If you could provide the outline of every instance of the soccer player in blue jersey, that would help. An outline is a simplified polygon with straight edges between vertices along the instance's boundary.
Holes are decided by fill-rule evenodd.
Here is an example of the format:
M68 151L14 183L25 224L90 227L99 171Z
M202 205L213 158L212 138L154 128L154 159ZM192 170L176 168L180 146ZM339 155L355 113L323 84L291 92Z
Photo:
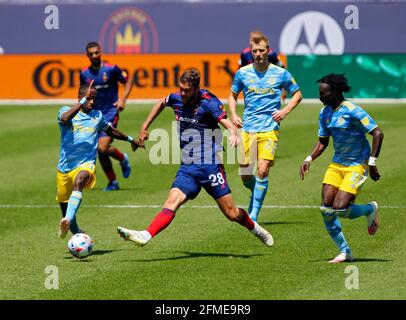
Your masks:
M250 46L248 47L243 49L240 54L239 67L240 68L241 68L248 65L253 63L254 59L253 55L251 51L251 47ZM284 68L283 62L279 59L278 54L277 52L270 48L268 50L268 61L273 64L281 67ZM249 35L249 44L251 44L252 39L258 37L265 36L263 32L259 31L252 31Z
M268 183L269 169L273 166L278 142L280 122L301 102L302 96L298 86L292 76L287 70L270 63L267 58L269 46L268 39L263 35L251 38L251 51L254 57L254 63L239 69L234 78L229 97L229 109L233 124L242 129L243 154L240 163L240 173L244 186L249 189L251 194L248 209L251 219L257 221L261 209L268 189ZM238 95L242 90L244 95L244 105L243 120L238 116L236 111ZM292 95L292 100L281 110L281 92L283 88ZM257 173L254 177L253 166L257 162Z
M80 84L88 84L93 80L98 93L97 98L95 102L94 109L101 111L106 120L116 127L119 119L119 113L123 111L126 105L126 101L130 94L134 83L128 79L127 73L116 65L106 63L101 60L101 50L100 45L96 42L89 42L86 47L86 53L91 63L89 67L82 70L80 74ZM128 155L120 151L115 147L111 145L113 139L103 132L100 137L98 150L100 163L108 179L108 186L103 190L108 191L118 190L119 186L110 157L119 161L124 178L128 178L131 172L131 168ZM122 100L118 98L118 86L119 82L125 86Z
M144 246L155 236L170 224L180 206L198 195L202 187L217 203L220 209L229 220L237 222L249 230L267 246L273 246L273 239L270 233L251 220L245 210L235 206L227 180L223 165L220 160L219 153L223 151L222 138L218 124L219 123L230 132L229 143L234 147L238 145L240 141L236 129L227 117L222 104L217 97L208 91L200 88L200 72L195 69L187 69L180 77L179 91L159 100L155 105L140 130L139 142L142 148L149 135L147 130L156 117L167 107L173 108L178 123L180 139L180 146L182 153L182 162L162 209L153 220L146 230L139 231L118 227L117 231L125 240L129 240L140 246Z
M254 58L251 50L251 46L248 47L243 49L240 54L239 64L239 68L241 68L248 65L253 63L254 62ZM280 59L277 52L275 51L271 48L269 48L268 51L268 59L269 63L276 65L280 67L285 68L284 64L283 63ZM265 37L265 34L261 31L256 30L249 33L249 44L250 45L253 38ZM285 100L286 96L286 91L282 88L281 97L282 102Z
M59 161L57 167L57 193L56 200L59 201L63 217L60 222L59 231L59 237L64 239L69 229L74 234L81 232L76 220L76 214L82 201L82 192L84 188L93 188L96 182L96 176L95 176L98 141L102 132L106 132L110 136L120 140L126 140L130 142L132 150L135 151L138 147L138 141L134 141L132 137L128 136L117 129L110 123L106 121L100 110L93 109L97 92L93 85L94 81L90 81L90 85L82 85L79 90L79 101L72 107L64 106L59 110L58 117L58 122L61 134L60 151Z
M323 179L321 213L328 233L339 249L340 254L328 262L337 263L355 260L343 234L339 218L346 218L353 219L363 216L367 217L368 233L373 236L378 228L378 205L374 200L366 204L354 204L355 198L369 174L373 181L379 180L380 176L376 165L376 161L379 155L384 135L382 131L366 111L351 101L344 98L343 93L351 91L344 74L329 74L318 80L319 85L320 99L324 106L321 110L319 118L318 141L309 156L307 156L300 168L300 177L303 181L305 172L309 171L311 162L321 155L328 146L330 136L333 140L335 153ZM372 151L366 137L366 133L372 135Z

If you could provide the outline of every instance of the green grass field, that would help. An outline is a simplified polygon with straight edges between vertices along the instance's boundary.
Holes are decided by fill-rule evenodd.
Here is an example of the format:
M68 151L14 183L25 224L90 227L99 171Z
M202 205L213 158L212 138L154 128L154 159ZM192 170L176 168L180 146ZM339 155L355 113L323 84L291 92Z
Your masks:
M259 222L274 234L275 246L269 249L238 224L229 222L214 206L214 202L203 190L198 198L179 210L170 227L156 237L147 247L139 248L122 240L116 233L116 225L143 230L160 209L179 165L152 165L147 158L153 142L148 142L147 149L130 154L133 172L129 179L123 179L117 162L114 163L123 190L109 193L102 191L107 181L99 166L96 189L84 191L84 199L78 214L78 222L95 240L95 250L93 255L83 260L74 259L66 250L67 240L57 239L60 210L55 199L55 185L56 165L59 152L59 132L56 117L59 106L0 106L0 138L2 150L0 157L0 243L1 249L0 272L0 299L248 299L406 299L404 284L406 266L405 247L406 201L404 189L406 182L406 143L403 137L406 120L406 107L399 105L366 105L366 109L377 121L386 135L378 164L382 177L379 182L367 181L356 202L361 203L375 200L381 205L380 216L381 227L375 236L368 236L365 218L350 221L342 220L344 231L357 261L351 264L331 265L326 262L338 253L325 229L318 209L322 177L332 155L332 144L323 156L312 164L311 171L303 182L299 180L298 167L317 141L317 119L320 106L302 105L285 119L282 125L276 165L271 170L270 187ZM130 105L122 116L118 127L134 137L152 105ZM248 201L248 195L239 178L237 165L226 165L227 176L236 203L245 207ZM55 265L59 271L59 290L48 290L44 285L47 275L44 268ZM359 289L346 289L346 278L354 274L345 272L347 266L357 266L359 273ZM173 117L171 110L165 110L151 128L170 128ZM122 150L129 151L129 144L118 140L115 144Z

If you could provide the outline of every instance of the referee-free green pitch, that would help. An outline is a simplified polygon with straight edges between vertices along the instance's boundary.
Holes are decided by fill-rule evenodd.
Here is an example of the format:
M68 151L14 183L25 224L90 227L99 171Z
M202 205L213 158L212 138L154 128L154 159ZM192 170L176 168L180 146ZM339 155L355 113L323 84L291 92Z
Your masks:
M377 166L382 176L378 182L367 181L356 201L364 203L374 199L380 205L379 216L381 225L375 237L368 235L365 219L342 220L343 230L357 260L352 263L333 265L326 263L338 253L324 227L319 210L322 178L332 155L332 140L327 151L313 163L304 181L299 180L299 166L311 150L317 139L319 105L301 104L282 123L275 167L271 169L269 190L258 222L271 232L276 244L270 249L236 223L229 222L215 206L215 202L203 190L198 197L180 209L171 225L142 249L120 238L116 232L117 225L143 230L160 210L178 168L178 164L152 164L149 157L155 142L147 141L147 149L130 152L129 143L117 141L113 144L129 154L133 170L129 179L122 179L119 163L113 162L122 190L111 192L101 191L108 183L98 164L96 189L84 191L82 205L77 215L79 224L95 241L94 254L80 261L67 252L67 240L57 239L58 225L61 215L55 196L56 165L59 153L59 131L57 123L57 112L60 106L0 106L0 138L2 149L0 156L0 240L1 251L0 268L0 299L247 299L251 300L290 299L405 299L404 281L406 266L405 249L406 200L403 193L406 180L406 143L403 136L406 122L406 107L394 104L364 106L384 132L385 138ZM129 105L120 117L119 128L135 137L152 104L144 105ZM246 207L249 195L239 179L237 164L226 164L226 172L235 202ZM169 109L152 124L151 130L161 128L172 131L173 112Z

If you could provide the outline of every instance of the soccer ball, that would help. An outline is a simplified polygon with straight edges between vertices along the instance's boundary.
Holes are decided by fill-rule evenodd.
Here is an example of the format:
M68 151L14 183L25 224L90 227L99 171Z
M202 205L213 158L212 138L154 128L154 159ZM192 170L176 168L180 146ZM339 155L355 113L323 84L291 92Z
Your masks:
M68 244L68 249L73 256L80 259L84 258L88 256L92 253L93 249L94 243L90 236L84 233L79 233L75 234L69 239Z

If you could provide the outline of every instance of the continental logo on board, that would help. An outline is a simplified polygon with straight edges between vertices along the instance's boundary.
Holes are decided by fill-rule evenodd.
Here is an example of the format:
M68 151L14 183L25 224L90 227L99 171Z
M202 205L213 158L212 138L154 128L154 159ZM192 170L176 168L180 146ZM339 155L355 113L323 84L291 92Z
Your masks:
M67 67L61 60L47 60L37 65L34 71L33 78L33 83L36 90L41 94L45 96L52 97L63 95L64 91L69 87L77 87L79 82L78 78L80 74L81 69L76 69Z
M99 42L106 53L130 54L133 53L154 53L158 52L158 33L154 22L150 16L145 12L135 7L125 7L114 11L105 21L100 31Z
M188 68L194 67L199 69L202 75L201 87L208 89L221 98L227 98L230 90L234 75L238 67L239 54L165 54L119 55L103 54L102 59L109 63L116 64L128 74L133 81L135 87L131 94L130 99L154 99L162 97L178 89L180 74ZM0 99L42 99L47 98L72 99L76 97L80 81L80 70L89 65L89 61L85 55L5 55L0 57L0 67L9 77L0 77Z

